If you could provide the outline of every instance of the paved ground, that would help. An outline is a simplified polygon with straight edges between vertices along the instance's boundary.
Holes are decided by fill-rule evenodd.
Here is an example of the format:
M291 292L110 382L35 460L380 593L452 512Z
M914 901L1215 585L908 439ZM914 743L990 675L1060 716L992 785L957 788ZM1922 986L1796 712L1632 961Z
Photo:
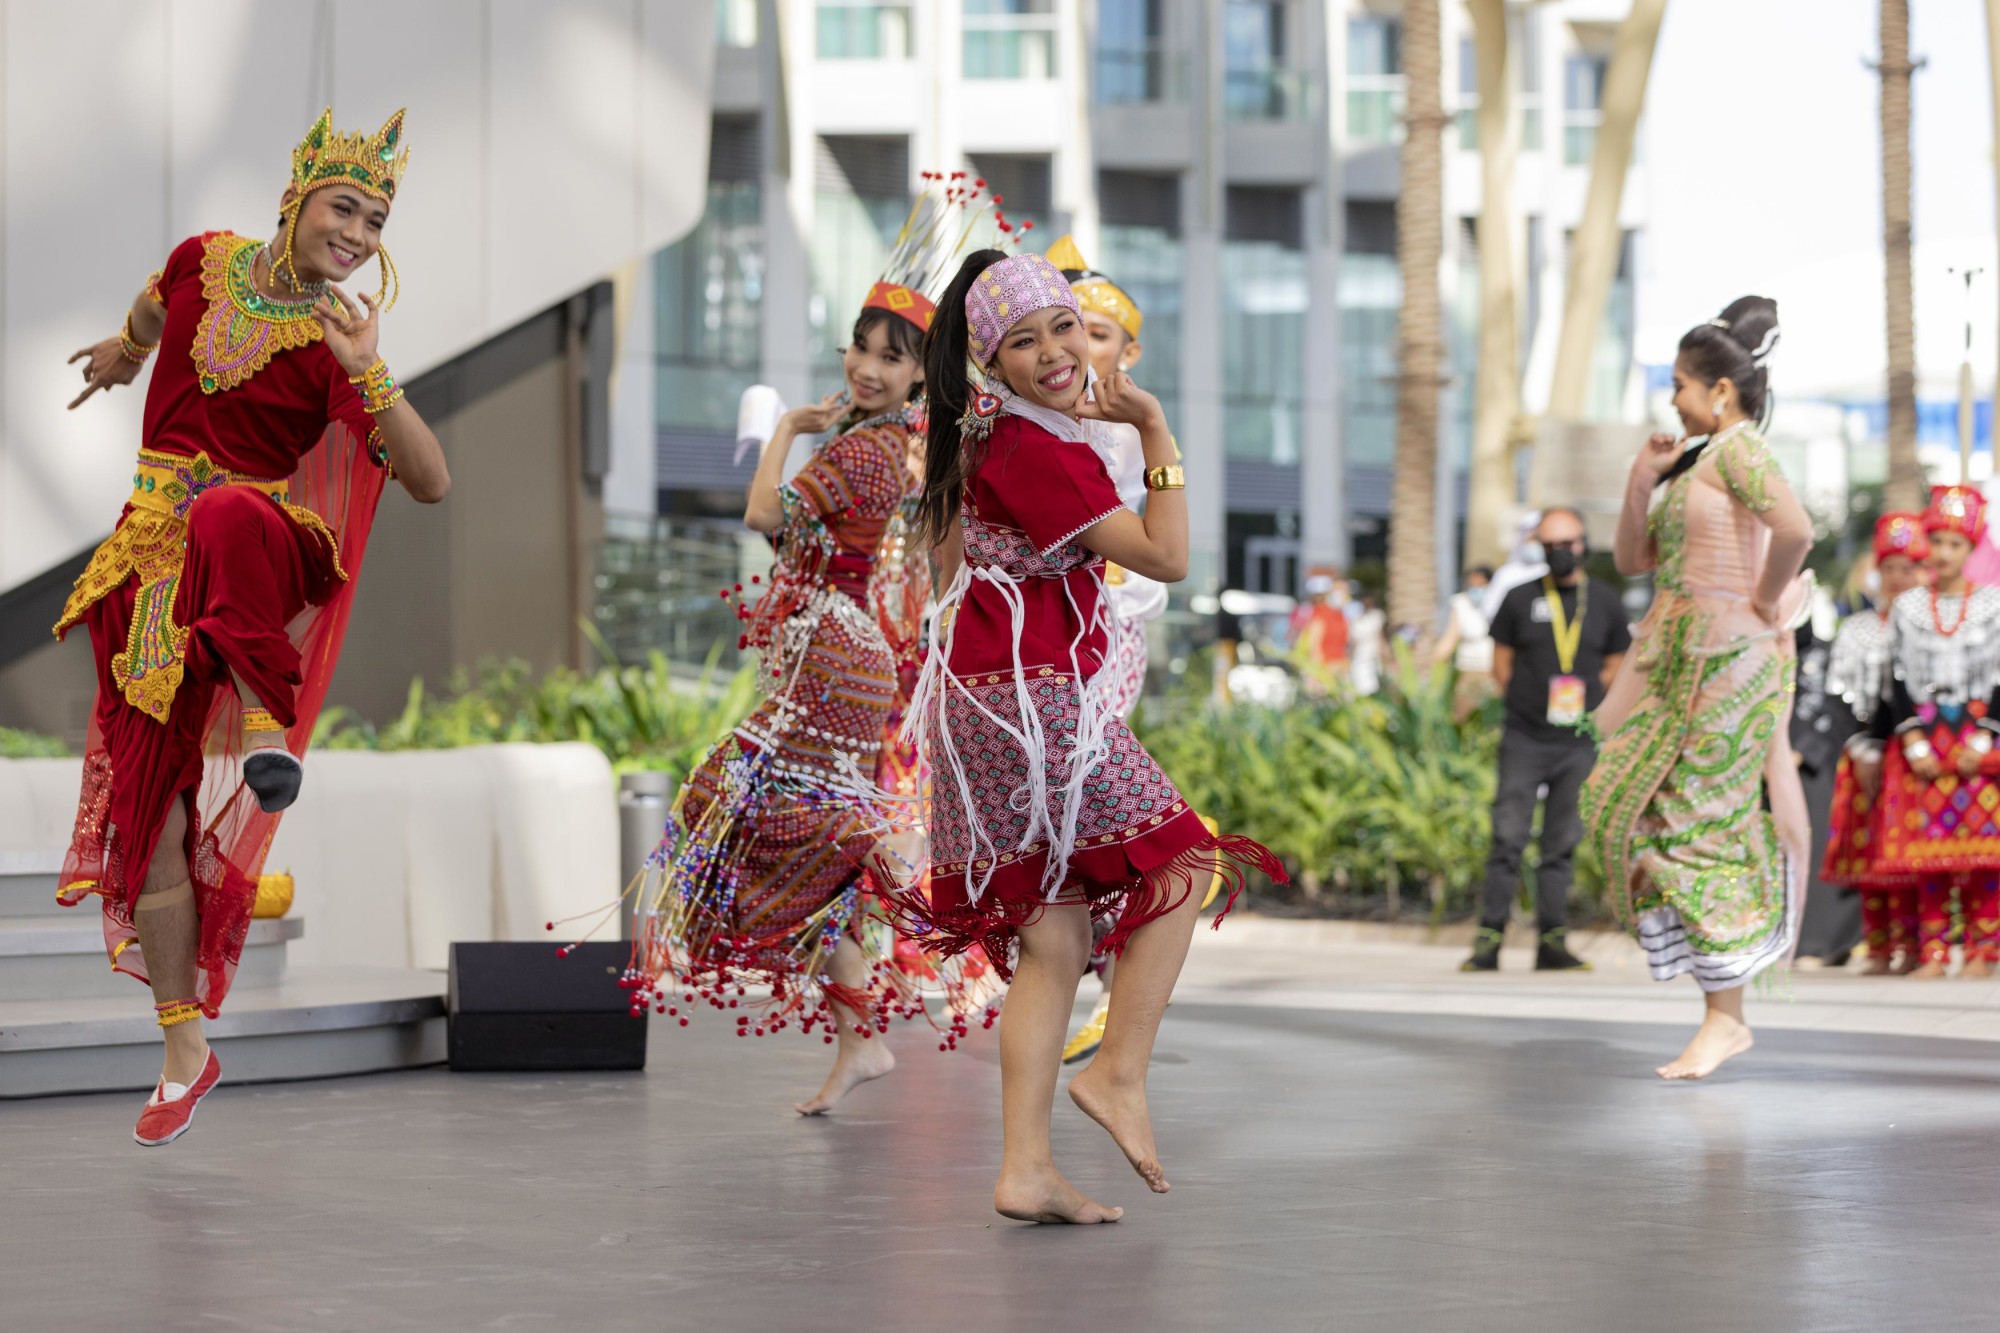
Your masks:
M1540 1018L1351 1012L1279 967L1283 1008L1226 981L1254 949L1230 948L1205 943L1164 1033L1153 1082L1157 1121L1175 1193L1149 1198L1099 1131L1061 1102L1057 1151L1081 1185L1130 1210L1119 1226L1070 1230L1009 1224L988 1211L998 1147L996 1050L990 1033L948 1057L910 1031L895 1038L904 1066L827 1120L801 1122L784 1108L818 1083L826 1053L798 1039L736 1041L715 1021L656 1033L645 1075L541 1078L416 1073L219 1090L182 1143L153 1152L129 1144L135 1098L99 1096L0 1104L1 1322L8 1331L111 1328L399 1329L558 1328L1257 1330L1990 1330L1999 1179L2000 1047L1978 1042L1768 1028L1757 1050L1705 1085L1661 1085L1648 1070L1685 1035L1680 1027ZM1505 974L1474 1000L1541 988ZM1604 978L1560 978L1583 1004ZM1691 988L1673 988L1683 1017L1696 1005Z

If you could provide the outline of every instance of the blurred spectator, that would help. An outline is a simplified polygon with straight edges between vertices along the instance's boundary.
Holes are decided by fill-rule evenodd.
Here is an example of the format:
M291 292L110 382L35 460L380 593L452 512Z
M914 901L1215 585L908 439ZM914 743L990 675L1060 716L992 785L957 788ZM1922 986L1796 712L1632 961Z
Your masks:
M1309 574L1304 585L1305 597L1291 615L1289 627L1294 652L1308 671L1308 680L1330 681L1346 675L1349 669L1350 649L1350 625L1337 598L1342 586L1335 570L1319 569Z
M1379 690L1386 616L1373 593L1364 593L1360 599L1360 610L1351 627L1349 641L1349 674L1355 693L1371 695Z
M1492 672L1493 645L1485 603L1494 571L1485 566L1475 566L1466 573L1465 588L1448 599L1446 630L1434 649L1433 663L1451 662L1455 670L1453 709L1454 721L1463 722L1497 691Z

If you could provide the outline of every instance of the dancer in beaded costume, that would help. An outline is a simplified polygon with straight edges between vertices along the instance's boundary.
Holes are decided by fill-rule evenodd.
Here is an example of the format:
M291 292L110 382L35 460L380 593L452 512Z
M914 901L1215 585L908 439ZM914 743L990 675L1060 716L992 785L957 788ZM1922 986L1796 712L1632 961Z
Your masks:
M686 781L640 892L641 917L628 984L635 1001L685 1025L698 1005L738 1009L753 982L770 986L770 999L735 1017L740 1036L795 1029L838 1047L833 1068L818 1093L795 1106L802 1115L824 1113L856 1086L887 1073L896 1062L880 1038L895 1017L929 1017L927 998L942 989L949 1000L940 1046L955 1046L977 1004L959 982L980 960L945 965L902 946L870 900L921 873L921 773L895 731L916 679L922 614L932 584L931 559L907 540L922 475L919 344L935 310L922 291L930 269L960 248L967 222L986 207L984 191L951 178L920 197L882 279L870 290L842 355L846 392L785 414L763 454L746 503L745 524L773 536L778 556L769 586L739 612L746 626L741 645L761 653L762 704L712 750ZM834 430L789 481L782 471L795 437Z
M1858 610L1840 626L1829 653L1825 694L1835 725L1846 733L1835 772L1828 838L1820 874L1825 882L1854 889L1862 899L1862 927L1868 954L1863 970L1868 976L1913 970L1918 964L1917 915L1917 875L1887 873L1879 867L1883 833L1880 802L1881 744L1868 730L1887 692L1891 642L1891 611L1898 597L1922 584L1921 563L1929 558L1929 545L1920 514L1892 512L1882 515L1875 528L1874 555L1880 586L1880 610Z
M1181 472L1159 403L1120 372L1091 385L1088 346L1076 298L1063 274L1041 256L983 251L968 258L943 296L924 356L932 404L921 531L942 545L949 586L933 615L933 646L911 710L932 777L928 891L894 895L905 926L951 957L978 947L1012 978L1001 1039L1004 1156L994 1204L1003 1215L1034 1221L1109 1222L1122 1215L1083 1196L1053 1164L1049 1118L1068 1016L1091 949L1091 919L1116 918L1106 944L1120 959L1105 1040L1094 1062L1070 1083L1071 1100L1108 1130L1153 1192L1165 1193L1144 1093L1151 1046L1193 933L1200 891L1220 872L1237 888L1247 867L1283 878L1282 866L1254 841L1211 834L1112 708L1109 616L1102 579L1105 560L1167 582L1186 575L1187 524ZM1091 441L1106 420L1139 427L1151 493L1143 519L1124 505Z
M442 500L450 482L440 446L376 353L382 313L392 305L394 268L380 240L407 160L400 111L374 135L335 133L328 110L293 152L291 179L280 200L283 240L269 245L219 230L182 241L131 306L121 334L78 352L87 386L72 408L97 391L132 383L153 351L161 353L146 394L143 434L130 502L78 581L55 632L86 626L99 674L74 837L58 884L65 905L99 897L112 967L151 985L166 1045L162 1076L134 1131L141 1145L161 1145L180 1135L221 1073L200 1021L219 1015L247 935L263 859L281 812L298 796L305 748L334 669L377 500L391 475L419 502ZM353 299L334 287L376 257L385 273L381 294Z
M2000 733L2000 587L1973 584L1965 575L1966 562L1986 532L1985 502L1975 487L1937 486L1922 522L1930 540L1934 585L1906 590L1891 607L1889 665L1883 698L1870 721L1881 759L1881 841L1871 874L1917 878L1920 964L1911 976L1930 979L1945 975L1950 953L1951 897L1956 887L1965 927L1963 976L1990 976L2000 955L2000 756L1993 755L1995 735Z
M1684 336L1675 365L1675 408L1697 445L1655 434L1634 462L1618 527L1615 555L1622 574L1655 573L1656 598L1596 718L1607 737L1581 802L1617 907L1635 926L1657 980L1692 973L1704 992L1704 1022L1682 1055L1657 1070L1664 1079L1700 1079L1753 1044L1743 1013L1743 986L1758 972L1791 954L1802 907L1811 825L1787 737L1794 664L1791 627L1806 608L1811 582L1798 576L1812 539L1810 523L1754 425L1768 398L1764 363L1778 339L1775 304L1751 296Z

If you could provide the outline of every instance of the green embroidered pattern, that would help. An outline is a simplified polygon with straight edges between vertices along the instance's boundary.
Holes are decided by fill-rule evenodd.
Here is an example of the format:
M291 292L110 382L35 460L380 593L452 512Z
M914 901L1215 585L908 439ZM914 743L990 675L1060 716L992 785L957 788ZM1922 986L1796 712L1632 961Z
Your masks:
M1767 512L1778 502L1770 490L1773 475L1781 475L1765 441L1753 428L1744 425L1720 440L1715 451L1718 472L1728 491L1736 500L1755 513Z
M1649 532L1654 540L1657 560L1655 574L1656 586L1673 591L1683 590L1683 576L1688 488L1693 483L1693 468L1668 482L1663 500L1651 510L1648 520Z

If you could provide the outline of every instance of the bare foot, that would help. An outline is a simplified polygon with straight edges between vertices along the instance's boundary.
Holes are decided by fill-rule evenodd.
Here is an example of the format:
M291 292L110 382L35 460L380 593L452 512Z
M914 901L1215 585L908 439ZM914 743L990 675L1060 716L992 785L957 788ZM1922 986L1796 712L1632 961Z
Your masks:
M1920 959L1914 951L1905 950L1898 953L1891 967L1892 974L1900 976L1907 976L1914 972L1920 965Z
M1679 1057L1655 1071L1665 1080L1697 1080L1707 1077L1728 1060L1751 1049L1755 1042L1751 1029L1740 1021L1711 1011L1705 1018L1693 1039Z
M1004 1169L995 1191L994 1202L997 1213L1012 1219L1040 1223L1092 1224L1114 1222L1122 1218L1123 1208L1102 1206L1084 1195L1051 1165L1039 1170L1011 1172Z
M1152 1192L1164 1195L1171 1188L1158 1162L1143 1085L1117 1085L1094 1063L1071 1080L1068 1092L1075 1104L1110 1134Z
M1991 978L1994 974L1994 965L1983 958L1975 958L1966 961L1962 967L1959 975L1963 978Z
M1870 953L1860 970L1860 975L1867 976L1880 976L1887 975L1890 971L1890 957L1886 954L1878 955Z
M1944 963L1937 961L1929 961L1924 963L1908 973L1910 977L1917 979L1942 979L1948 974Z
M794 1105L800 1115L820 1115L829 1110L855 1087L885 1075L894 1069L897 1062L884 1041L877 1039L841 1043L835 1063L822 1087L810 1100Z

